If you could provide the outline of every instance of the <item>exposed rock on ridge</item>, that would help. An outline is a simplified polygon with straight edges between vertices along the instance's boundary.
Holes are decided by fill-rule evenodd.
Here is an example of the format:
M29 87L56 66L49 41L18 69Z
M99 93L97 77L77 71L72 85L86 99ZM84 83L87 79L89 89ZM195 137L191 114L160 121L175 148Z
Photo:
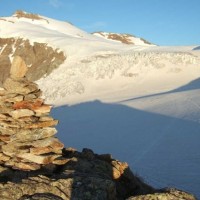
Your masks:
M21 10L17 10L14 14L15 17L20 18L25 18L33 20L44 20L48 23L49 23L48 20L45 19L36 14L28 13L25 12Z
M28 41L30 40L26 40L19 38L0 38L0 87L2 84L9 75L11 64L11 60L12 56L20 56L24 60L28 67L28 70L26 76L30 81L35 81L39 79L45 75L49 75L52 71L53 70L58 67L64 62L66 58L63 52L53 48L44 43L41 43L35 42L32 44Z
M105 38L109 40L112 40L120 42L128 45L132 44L133 45L139 45L137 44L139 40L141 41L139 42L147 45L152 45L152 43L151 43L146 40L142 38L138 38L130 34L125 34L115 33L99 32L95 32L91 34ZM134 42L135 38L137 41L137 43Z

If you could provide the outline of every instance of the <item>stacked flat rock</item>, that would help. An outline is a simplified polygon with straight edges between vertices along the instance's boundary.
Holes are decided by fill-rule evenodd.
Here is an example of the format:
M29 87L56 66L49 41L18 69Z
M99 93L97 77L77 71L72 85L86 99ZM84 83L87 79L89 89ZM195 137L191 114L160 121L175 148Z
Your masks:
M21 57L17 56L13 60L10 72L10 77L6 79L3 85L5 88L0 90L0 164L6 166L16 169L25 170L36 170L42 167L50 164L61 165L66 163L66 160L62 156L62 150L64 145L54 136L57 132L54 126L57 125L58 121L53 119L49 114L51 109L51 106L44 103L44 101L41 97L41 92L36 84L31 82L26 79L25 75L27 71L27 67Z

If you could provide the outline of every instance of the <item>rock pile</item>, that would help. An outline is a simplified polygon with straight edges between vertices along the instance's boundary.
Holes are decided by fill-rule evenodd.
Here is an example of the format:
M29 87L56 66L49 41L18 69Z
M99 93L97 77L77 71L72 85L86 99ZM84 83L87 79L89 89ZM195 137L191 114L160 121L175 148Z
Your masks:
M26 79L25 75L27 71L27 66L21 58L22 57L16 56L13 61L10 72L10 77L6 79L4 83L3 82L4 89L0 90L0 164L6 166L16 169L25 170L36 170L41 168L42 166L50 164L61 165L66 163L66 160L62 158L62 150L64 146L58 139L54 137L57 131L54 127L59 121L53 119L49 114L51 109L51 105L46 105L41 97L41 92L36 84L31 82Z

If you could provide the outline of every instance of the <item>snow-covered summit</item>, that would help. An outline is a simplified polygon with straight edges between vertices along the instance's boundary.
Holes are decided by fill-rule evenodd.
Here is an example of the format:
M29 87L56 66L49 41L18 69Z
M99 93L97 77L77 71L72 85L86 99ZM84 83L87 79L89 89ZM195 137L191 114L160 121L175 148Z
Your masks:
M39 42L46 43L54 47L59 48L67 53L68 56L76 56L76 58L82 56L90 55L98 53L102 51L113 52L118 52L122 50L132 49L134 45L127 47L127 45L103 38L98 37L92 34L86 32L78 28L70 23L53 19L46 17L40 15L27 13L23 11L17 11L13 16L9 17L0 17L0 38L14 37L18 37L28 39L32 42ZM142 44L138 44L142 49L144 45Z
M10 17L2 17L0 18L2 31L1 29L1 37L6 35L6 33L10 33L12 37L13 36L17 36L21 37L25 35L21 35L28 31L29 33L28 37L30 40L30 36L33 40L35 39L42 38L46 33L46 37L56 37L61 37L65 36L77 38L91 38L89 34L81 30L69 23L48 18L40 15L27 13L23 11L18 11L15 13ZM3 30L3 29L6 25L7 29L8 30ZM34 31L31 34L31 30L36 30ZM15 30L16 34L14 35L13 31L14 32Z

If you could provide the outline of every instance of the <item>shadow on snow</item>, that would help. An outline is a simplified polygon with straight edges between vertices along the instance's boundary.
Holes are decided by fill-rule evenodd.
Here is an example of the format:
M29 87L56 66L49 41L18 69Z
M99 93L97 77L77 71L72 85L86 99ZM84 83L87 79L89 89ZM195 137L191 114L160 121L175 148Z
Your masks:
M200 50L200 46L196 46L198 47L193 48L193 50Z
M52 115L60 121L58 127L58 136L64 143L66 147L72 146L80 150L85 147L93 149L97 153L110 153L116 158L128 162L133 171L140 174L145 180L154 186L159 187L173 186L191 192L200 197L199 187L200 183L200 173L199 169L200 163L199 155L200 137L200 123L191 121L162 115L144 111L122 105L101 103L100 101L94 101L71 106L66 106L54 108ZM199 87L199 79L186 86L173 91L184 91L188 89Z

